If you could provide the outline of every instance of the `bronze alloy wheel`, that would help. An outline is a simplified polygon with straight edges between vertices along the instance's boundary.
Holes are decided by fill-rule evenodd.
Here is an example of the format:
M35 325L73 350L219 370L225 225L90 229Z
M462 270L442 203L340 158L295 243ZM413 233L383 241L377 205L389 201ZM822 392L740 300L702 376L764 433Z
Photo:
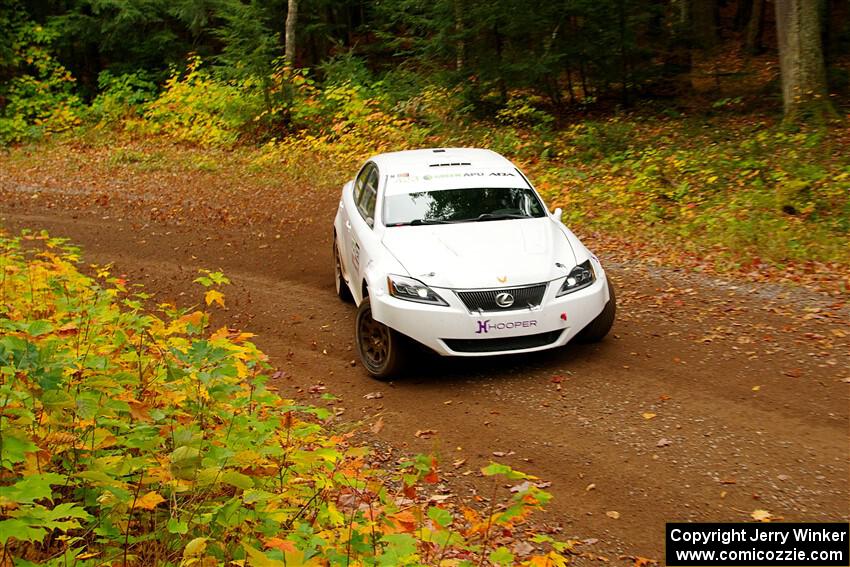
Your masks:
M401 367L405 349L404 338L384 324L373 319L368 295L363 300L358 309L356 320L356 344L363 364L369 374L378 379L388 379L396 375Z
M388 357L390 338L389 329L384 325L374 320L371 316L371 311L360 318L359 325L360 331L359 335L360 347L366 361L371 367L380 368L384 366Z

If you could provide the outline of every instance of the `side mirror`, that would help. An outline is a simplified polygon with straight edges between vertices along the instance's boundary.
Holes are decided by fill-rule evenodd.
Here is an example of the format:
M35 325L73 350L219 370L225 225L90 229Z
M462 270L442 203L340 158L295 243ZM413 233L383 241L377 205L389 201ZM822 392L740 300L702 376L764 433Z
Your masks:
M374 220L372 217L368 217L365 219L367 224L370 228L373 228L374 224Z
M552 211L551 215L553 219L559 222L561 222L562 218L562 209L559 207Z

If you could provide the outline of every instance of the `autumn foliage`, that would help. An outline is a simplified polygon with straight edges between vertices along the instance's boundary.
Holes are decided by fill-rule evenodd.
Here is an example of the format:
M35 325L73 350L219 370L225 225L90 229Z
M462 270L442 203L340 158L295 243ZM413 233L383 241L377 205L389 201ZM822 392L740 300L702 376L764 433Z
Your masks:
M565 564L570 545L530 531L525 523L551 498L526 475L494 463L482 470L495 484L515 483L511 499L479 510L430 497L428 487L440 479L437 460L423 455L402 460L388 470L375 467L369 448L352 442L352 434L334 431L332 411L304 405L279 397L268 380L272 369L245 331L210 328L210 311L224 305L227 278L218 272L203 272L196 281L207 289L201 306L186 309L160 304L155 313L144 308L153 298L100 267L79 271L79 251L59 238L28 234L0 238L0 293L2 297L0 352L0 565L254 565L382 565ZM523 556L515 556L507 546L524 537Z

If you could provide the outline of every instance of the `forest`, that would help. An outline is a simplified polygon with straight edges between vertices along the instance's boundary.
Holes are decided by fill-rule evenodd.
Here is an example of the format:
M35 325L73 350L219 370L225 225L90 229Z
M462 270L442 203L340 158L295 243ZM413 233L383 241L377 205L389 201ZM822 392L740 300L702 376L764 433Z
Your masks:
M131 104L155 95L175 70L185 70L187 58L198 57L220 81L242 81L261 92L267 114L262 121L268 132L299 126L280 106L290 102L282 70L310 69L309 76L320 83L380 84L380 90L396 102L408 101L431 85L458 90L465 109L488 118L516 104L517 97L537 97L534 104L559 119L571 113L634 107L649 100L674 110L695 91L714 101L751 95L784 105L786 116L794 121L836 116L837 96L846 95L850 78L845 64L850 51L850 9L843 0L626 0L539 2L459 0L416 1L242 0L133 0L33 1L5 0L0 19L0 68L3 135L8 140L20 124L49 121L50 107L89 105L101 97L121 91ZM764 84L756 75L767 72L764 53L781 68L781 82Z

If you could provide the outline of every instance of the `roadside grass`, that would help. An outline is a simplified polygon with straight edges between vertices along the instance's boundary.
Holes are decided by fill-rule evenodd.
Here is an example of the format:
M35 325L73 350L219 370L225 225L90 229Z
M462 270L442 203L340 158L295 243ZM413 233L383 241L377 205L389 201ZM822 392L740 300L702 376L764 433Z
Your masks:
M529 517L547 504L551 495L536 487L532 477L493 462L480 472L493 480L494 496L504 483L515 485L510 496L490 501L485 510L476 510L455 501L431 498L430 488L441 479L435 458L419 454L389 465L373 461L369 448L353 442L352 432L336 428L334 411L281 398L267 382L273 371L246 331L210 328L211 311L224 306L227 279L222 273L203 271L195 281L205 288L199 306L184 308L160 303L153 312L142 307L152 299L142 288L110 274L107 268L94 266L80 271L80 251L61 239L26 232L16 237L0 234L1 303L0 318L0 563L20 565L241 565L263 567L290 565L343 565L494 564L564 565L574 542L559 542L530 528ZM527 542L520 557L510 550L517 541Z

